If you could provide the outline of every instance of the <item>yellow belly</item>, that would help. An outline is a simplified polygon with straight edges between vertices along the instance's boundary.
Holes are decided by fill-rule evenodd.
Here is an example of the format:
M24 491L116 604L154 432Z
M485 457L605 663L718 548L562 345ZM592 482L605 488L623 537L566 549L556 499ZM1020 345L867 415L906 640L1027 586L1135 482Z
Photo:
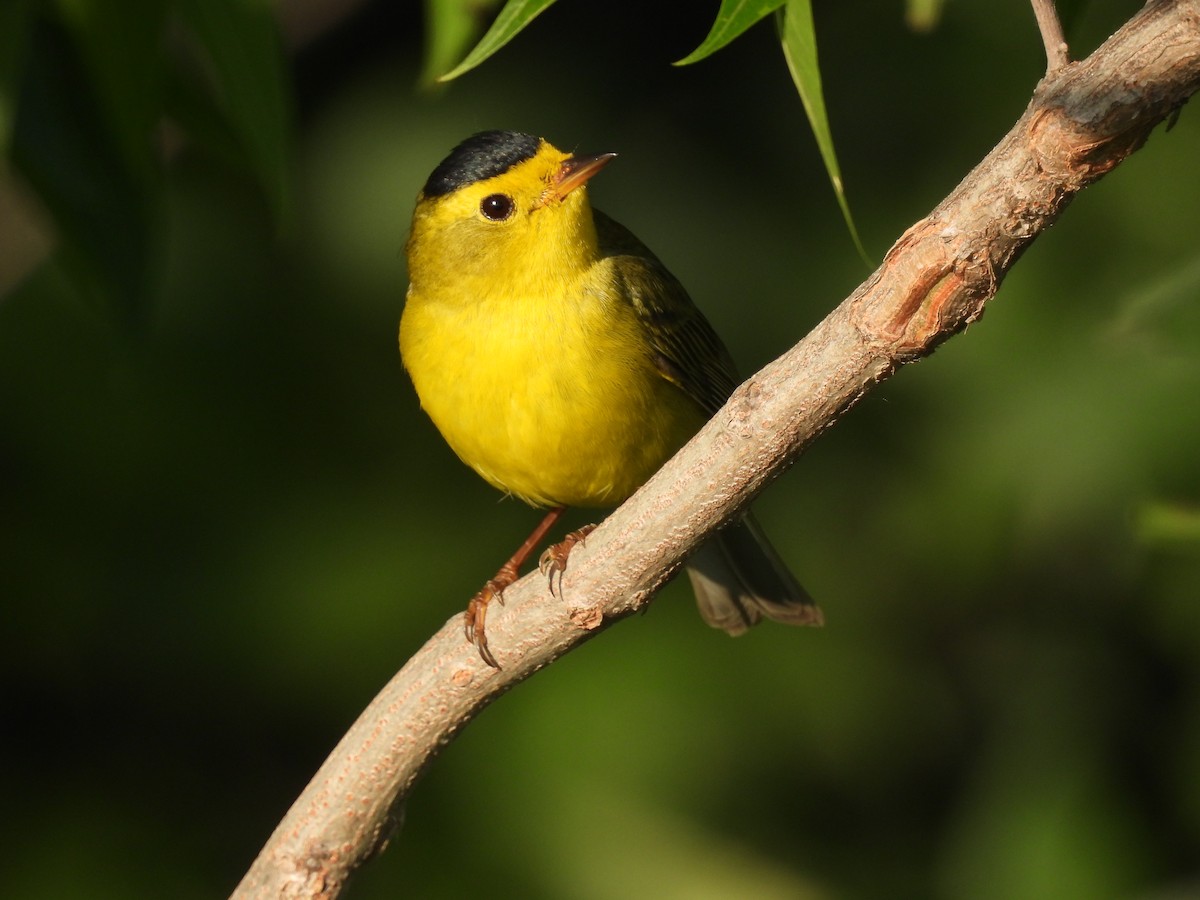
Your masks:
M400 325L400 350L422 405L457 455L494 486L537 506L606 506L618 504L649 478L704 422L699 405L657 372L633 310L617 298L588 294L558 301L498 299L444 303L410 294Z

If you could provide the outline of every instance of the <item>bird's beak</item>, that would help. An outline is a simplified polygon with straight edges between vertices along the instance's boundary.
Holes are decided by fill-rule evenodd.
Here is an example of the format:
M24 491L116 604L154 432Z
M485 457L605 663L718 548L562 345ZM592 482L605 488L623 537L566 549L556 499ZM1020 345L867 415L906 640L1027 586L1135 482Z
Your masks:
M552 179L546 198L561 201L574 190L584 184L616 157L616 153L609 152L600 154L570 157L561 164Z

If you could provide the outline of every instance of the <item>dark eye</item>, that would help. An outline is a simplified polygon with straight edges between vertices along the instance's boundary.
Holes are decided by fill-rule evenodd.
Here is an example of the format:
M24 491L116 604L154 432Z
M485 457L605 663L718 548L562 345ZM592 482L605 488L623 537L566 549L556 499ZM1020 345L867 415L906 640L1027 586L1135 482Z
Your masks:
M503 221L513 214L514 202L508 195L498 193L486 196L480 203L480 211L485 218L494 221Z

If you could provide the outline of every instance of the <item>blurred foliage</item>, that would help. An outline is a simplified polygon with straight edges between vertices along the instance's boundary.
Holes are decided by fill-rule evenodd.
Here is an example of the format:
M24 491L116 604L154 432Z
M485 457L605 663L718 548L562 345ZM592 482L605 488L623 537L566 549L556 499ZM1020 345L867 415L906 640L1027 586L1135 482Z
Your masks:
M945 2L945 0L906 0L906 21L909 27L915 31L924 32L932 31L937 25L940 20Z
M539 514L498 497L456 460L418 410L394 346L405 281L402 252L412 200L429 171L462 136L484 127L526 128L568 147L622 152L593 188L597 203L647 240L691 289L748 373L793 343L862 279L771 31L758 27L698 67L667 66L703 41L712 11L670 8L630 29L634 5L563 4L435 99L412 90L423 74L420 4L364 3L287 56L262 6L249 0L26 1L0 7L0 134L7 134L8 174L0 194L0 357L0 628L3 632L5 893L16 898L209 897L229 892L306 779L376 690L512 551ZM1174 898L1200 893L1200 467L1200 182L1192 178L1200 121L1185 109L1180 122L1083 195L1015 267L985 319L869 396L758 501L758 515L828 615L820 632L764 626L736 642L701 625L685 585L669 586L648 615L624 623L512 692L464 731L412 795L403 829L353 885L353 897L460 896L481 890L529 897ZM1019 115L1044 69L1040 38L1024 5L946 4L934 33L910 31L895 3L816 5L827 103L866 242L876 256L959 181ZM1083 56L1136 7L1099 0L1078 11L1068 38Z
M0 122L11 120L10 155L21 176L35 189L58 231L61 261L74 277L75 287L131 323L142 323L156 291L162 255L164 178L181 139L241 163L257 180L276 216L282 216L287 204L290 146L287 76L274 17L265 0L129 0L118 7L100 0L16 0L4 13L8 28L0 94L11 111Z

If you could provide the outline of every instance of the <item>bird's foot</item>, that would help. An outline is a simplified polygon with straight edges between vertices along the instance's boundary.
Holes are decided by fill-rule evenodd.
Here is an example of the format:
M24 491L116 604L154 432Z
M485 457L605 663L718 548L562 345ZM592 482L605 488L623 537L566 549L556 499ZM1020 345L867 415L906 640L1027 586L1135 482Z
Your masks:
M475 644L482 660L491 667L499 669L499 665L489 648L485 628L487 606L492 602L497 600L503 606L503 590L518 579L517 566L509 562L477 593L471 599L464 614L464 630L467 641Z
M539 564L539 571L548 578L549 588L553 596L559 596L561 592L561 580L567 566L568 557L573 547L584 542L586 537L598 526L592 524L583 527L566 535L564 540L547 548L540 557ZM558 578L558 591L555 590L555 578L556 574Z

